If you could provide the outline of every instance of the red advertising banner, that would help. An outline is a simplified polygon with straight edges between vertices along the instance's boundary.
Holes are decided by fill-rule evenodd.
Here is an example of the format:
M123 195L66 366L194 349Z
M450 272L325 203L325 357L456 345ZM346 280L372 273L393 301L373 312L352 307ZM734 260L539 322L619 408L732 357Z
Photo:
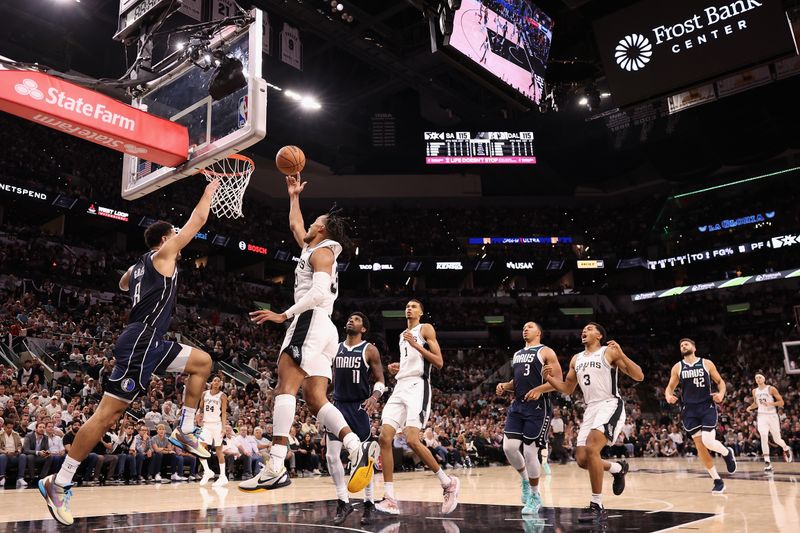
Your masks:
M32 71L0 70L0 110L4 111L103 146L169 167L175 167L186 161L188 156L188 132L186 127L162 118L154 116L104 95L43 73Z

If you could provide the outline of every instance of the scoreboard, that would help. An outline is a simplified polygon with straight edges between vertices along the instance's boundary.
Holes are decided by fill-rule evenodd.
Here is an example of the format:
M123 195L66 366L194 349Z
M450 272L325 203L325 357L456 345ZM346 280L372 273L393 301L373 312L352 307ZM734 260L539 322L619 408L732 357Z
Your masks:
M534 132L429 132L424 132L424 138L426 146L426 164L536 164L536 159L534 152Z

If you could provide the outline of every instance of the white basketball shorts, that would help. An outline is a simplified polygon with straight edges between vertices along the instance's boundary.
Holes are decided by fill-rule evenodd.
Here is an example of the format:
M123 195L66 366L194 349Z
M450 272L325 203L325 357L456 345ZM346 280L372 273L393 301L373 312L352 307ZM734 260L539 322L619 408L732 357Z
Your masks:
M588 438L591 431L596 429L603 432L610 444L615 442L625 422L626 417L623 400L619 398L610 398L612 399L592 403L587 406L583 416L583 420L580 427L577 439L577 446L585 446Z
M332 376L332 363L337 351L339 341L337 329L324 309L312 309L304 312L294 317L287 331L280 350L281 357L284 353L292 358L308 376L318 376L325 377L330 380Z
M382 424L387 424L399 431L406 427L424 428L430 416L431 408L431 391L430 382L420 377L410 377L399 380L382 412Z

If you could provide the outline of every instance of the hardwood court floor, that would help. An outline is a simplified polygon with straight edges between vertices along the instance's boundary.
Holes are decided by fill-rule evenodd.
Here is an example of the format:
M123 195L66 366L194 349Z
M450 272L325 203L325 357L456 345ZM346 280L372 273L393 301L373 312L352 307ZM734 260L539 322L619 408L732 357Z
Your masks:
M381 531L385 532L416 531L456 533L481 530L538 532L594 530L577 524L577 512L589 502L588 475L574 464L552 466L552 475L542 478L541 489L545 506L536 519L521 519L518 476L509 466L452 471L463 480L459 508L446 518L440 514L441 492L437 480L428 472L398 474L395 479L396 493L401 502L401 517L378 516L370 526L360 526L360 508L339 529L330 525L335 507L333 488L329 477L295 479L290 487L271 492L248 494L236 490L236 482L224 488L199 487L197 483L86 488L75 489L71 507L77 519L73 531L227 532L240 531ZM775 474L764 474L762 462L740 462L737 474L726 476L726 494L711 495L711 480L696 459L633 459L624 495L612 496L610 475L605 477L604 502L610 514L606 531L791 532L800 531L800 464L775 463ZM59 531L36 489L0 491L0 532ZM381 475L377 475L376 498L383 496ZM722 460L717 466L724 471Z

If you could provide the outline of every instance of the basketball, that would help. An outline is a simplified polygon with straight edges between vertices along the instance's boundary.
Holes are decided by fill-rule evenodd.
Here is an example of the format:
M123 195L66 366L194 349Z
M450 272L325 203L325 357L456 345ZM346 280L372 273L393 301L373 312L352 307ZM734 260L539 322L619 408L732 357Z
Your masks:
M295 175L302 171L305 165L306 159L302 150L296 146L288 145L280 149L276 156L276 165L279 171L285 175Z

